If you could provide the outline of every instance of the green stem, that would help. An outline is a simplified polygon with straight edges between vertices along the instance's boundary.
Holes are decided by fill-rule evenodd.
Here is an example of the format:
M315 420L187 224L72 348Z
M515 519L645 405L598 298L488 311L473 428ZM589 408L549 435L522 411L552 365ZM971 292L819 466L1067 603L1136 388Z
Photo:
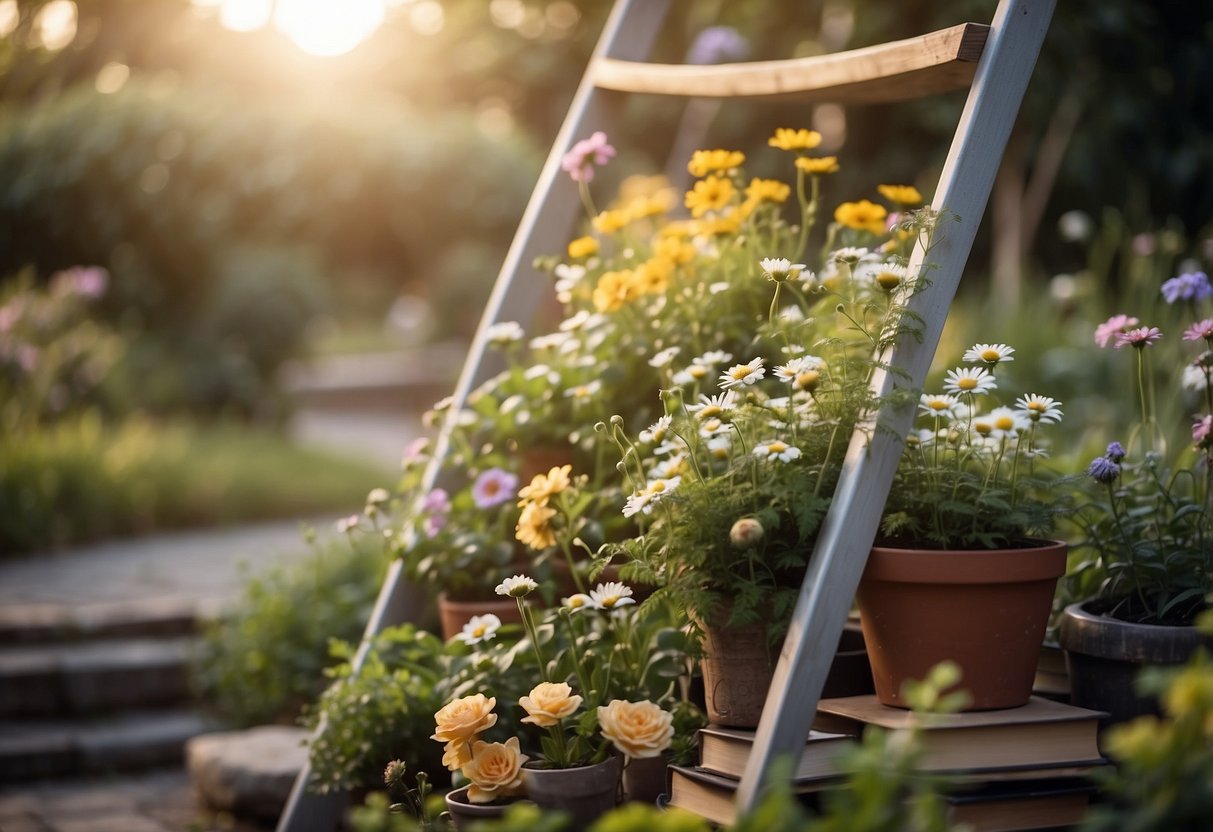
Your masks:
M539 665L539 671L544 681L551 681L548 675L547 668L539 648L537 632L529 610L522 598L515 598L526 631L531 642Z
M579 182L579 193L583 206L587 212L587 216L591 223L597 217L598 213L594 205L589 189L588 183L584 179Z

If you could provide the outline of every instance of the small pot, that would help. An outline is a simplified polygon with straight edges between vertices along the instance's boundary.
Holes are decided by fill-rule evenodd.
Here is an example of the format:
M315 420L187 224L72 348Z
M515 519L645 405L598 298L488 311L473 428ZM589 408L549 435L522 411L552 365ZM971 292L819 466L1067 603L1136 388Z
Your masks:
M663 753L650 758L631 758L626 761L623 771L623 785L624 799L629 802L639 802L654 805L663 794L669 794L668 779L668 754Z
M448 640L459 634L471 618L477 615L494 614L504 623L522 623L516 600L511 597L496 597L492 599L468 601L453 601L443 592L438 595L438 603L443 639Z
M1137 674L1146 666L1174 666L1186 663L1198 647L1210 643L1195 626L1175 626L1140 624L1122 621L1105 614L1108 605L1096 599L1066 606L1061 620L1059 641L1066 654L1072 704L1109 713L1106 724L1124 722L1141 715L1158 714L1160 709L1157 699L1138 695L1134 683Z
M705 709L709 722L714 724L749 729L758 726L774 673L773 657L768 649L765 621L752 624L738 627L724 627L702 622L704 655L700 662L704 687Z
M1038 658L1051 609L1057 579L1065 573L1067 546L1056 541L1025 548L994 550L926 550L873 547L857 595L877 696L883 705L908 708L900 692L904 681L923 678L933 666L947 659L959 665L963 676L958 687L968 691L972 700L966 710L986 710L1018 707L1027 703L1031 695Z
M449 792L445 796L448 817L456 830L465 830L473 822L497 819L502 818L510 806L522 801L517 799L485 804L479 804L470 802L467 797L468 785Z
M532 767L528 763L522 770L529 798L541 808L568 812L572 819L571 829L586 829L599 817L615 807L620 784L622 758L613 756L598 764L565 769L544 769Z

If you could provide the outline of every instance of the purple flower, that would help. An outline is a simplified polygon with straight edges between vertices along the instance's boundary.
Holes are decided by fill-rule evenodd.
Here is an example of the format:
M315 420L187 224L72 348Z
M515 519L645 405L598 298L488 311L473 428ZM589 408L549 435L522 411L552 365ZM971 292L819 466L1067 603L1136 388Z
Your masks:
M1213 447L1213 415L1207 415L1197 420L1193 426L1192 433L1193 442L1198 448L1207 449Z
M1107 446L1106 453L1106 457L1114 462L1118 463L1126 456L1126 452L1121 443L1114 441Z
M696 65L707 65L739 61L745 59L749 53L749 43L736 28L728 26L712 26L701 31L688 51L687 62Z
M1088 467L1087 474L1098 482L1105 484L1109 484L1115 481L1119 477L1121 470L1120 465L1105 456L1094 458Z
M485 471L478 477L473 485L472 492L473 501L477 507L484 509L490 508L512 499L518 484L518 478L514 474L499 468L493 468Z
M1213 287L1210 283L1207 275L1201 271L1182 274L1163 283L1161 289L1163 295L1168 305L1180 300L1189 301L1199 301L1213 295Z
M1114 346L1117 350L1127 345L1140 349L1151 345L1162 337L1161 331L1156 327L1137 327L1117 334Z
M428 515L425 521L425 528L428 537L432 538L445 527L451 506L448 494L444 489L436 488L428 493L424 499L421 507L422 511Z
M1099 347L1106 348L1115 340L1116 336L1126 329L1137 325L1140 321L1135 317L1117 313L1095 329L1094 340Z
M1194 341L1203 339L1213 341L1213 318L1208 318L1194 324L1185 331L1182 337L1186 341Z
M602 166L617 154L615 148L609 144L606 134L598 130L590 138L579 141L563 156L561 163L562 169L568 173L574 182L588 182L593 179L595 166Z
M103 268L95 266L84 267L78 266L57 273L52 279L53 290L59 291L67 294L75 294L85 298L93 299L102 296L106 290L109 278L108 272Z

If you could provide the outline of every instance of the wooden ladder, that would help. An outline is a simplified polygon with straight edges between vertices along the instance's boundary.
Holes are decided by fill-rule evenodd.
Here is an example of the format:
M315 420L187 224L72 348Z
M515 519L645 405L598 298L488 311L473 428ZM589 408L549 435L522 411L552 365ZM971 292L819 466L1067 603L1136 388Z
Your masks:
M989 25L970 23L895 42L812 58L704 66L660 65L645 62L669 6L669 0L619 0L610 15L510 247L458 381L422 488L443 485L439 472L458 414L472 390L502 369L499 358L488 353L488 329L497 322L531 320L549 288L530 265L537 256L563 250L582 212L576 185L560 170L561 159L576 141L598 130L610 131L622 94L653 94L688 98L783 97L848 104L895 103L968 87L969 91L931 206L957 216L927 253L918 248L909 265L910 273L930 272L933 285L910 299L908 307L921 317L922 340L906 339L881 359L901 372L877 371L872 382L876 395L923 386L1025 90L1050 21L1055 0L1001 0ZM913 405L885 409L853 433L836 492L811 558L737 795L739 811L751 809L766 786L773 760L802 750L867 557L914 413ZM387 574L353 664L357 673L375 635L387 627L417 619L428 602L427 592L407 581L397 560ZM315 795L306 791L311 769L305 768L297 779L277 832L328 832L335 829L347 801L344 795ZM872 430L877 418L886 429Z

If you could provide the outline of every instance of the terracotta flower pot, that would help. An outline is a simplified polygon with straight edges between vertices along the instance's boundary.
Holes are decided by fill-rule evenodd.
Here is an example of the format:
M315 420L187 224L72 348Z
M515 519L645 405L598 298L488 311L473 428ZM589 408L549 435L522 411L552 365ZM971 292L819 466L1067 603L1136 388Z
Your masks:
M443 639L448 640L461 632L464 626L475 615L495 614L504 623L522 623L516 600L511 597L496 597L492 599L469 601L454 601L447 597L445 593L439 593L438 604Z
M613 756L598 764L565 769L542 769L524 765L523 774L529 798L542 808L568 812L572 816L572 829L585 829L599 817L615 807L620 784L622 758Z
M450 792L445 795L445 800L448 816L455 830L467 829L472 822L493 820L501 818L511 805L522 800L510 800L485 804L471 803L467 797L468 786Z
M1052 541L1030 548L995 550L922 550L875 547L871 553L857 593L863 630L878 699L887 706L908 707L901 696L901 686L908 679L922 679L933 666L947 659L959 664L963 674L959 687L968 691L972 699L968 711L1019 707L1029 700L1057 579L1065 573L1067 548L1064 543Z
M1066 606L1061 620L1059 640L1066 655L1072 704L1109 713L1107 724L1123 722L1140 715L1160 713L1156 698L1139 696L1133 683L1137 675L1145 666L1179 665L1186 662L1198 647L1210 643L1195 626L1170 626L1130 623L1104 614L1108 606L1094 599Z

